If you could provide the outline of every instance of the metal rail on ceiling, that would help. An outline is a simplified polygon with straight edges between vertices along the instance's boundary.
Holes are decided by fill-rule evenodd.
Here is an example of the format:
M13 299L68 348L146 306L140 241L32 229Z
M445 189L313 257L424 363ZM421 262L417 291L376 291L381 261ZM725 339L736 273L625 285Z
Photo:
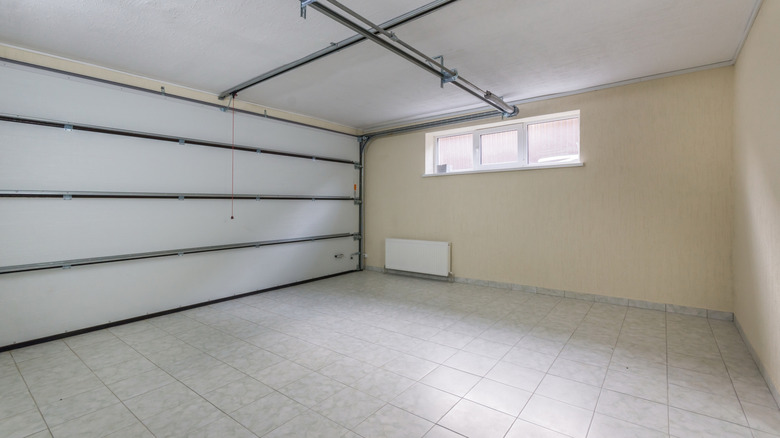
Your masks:
M364 36L359 34L335 43L327 47L284 65L269 71L235 86L223 92L218 96L220 100L270 79L303 66L313 61L320 59L365 40ZM401 15L381 24L381 27L385 29L392 29L396 27L407 23L439 9L458 0L436 0L421 7Z
M326 0L330 3L364 24L368 25L370 29L366 29L354 21L329 8L316 0L301 0L301 15L305 17L305 11L307 7L311 7L337 22L359 33L367 39L392 52L428 72L440 78L442 87L445 83L451 83L466 92L481 100L499 111L505 116L510 117L515 116L519 111L516 106L508 104L500 97L487 90L483 90L461 76L456 70L444 66L443 61L439 62L404 42L393 33L374 23L342 4L336 0Z
M168 250L149 252L66 260L0 267L0 275L61 268L66 269L74 267L125 261L148 259L174 256L250 248L257 248L269 246L345 238L351 237L355 240L359 239L359 235L351 233L324 235L296 238L260 241L231 244Z

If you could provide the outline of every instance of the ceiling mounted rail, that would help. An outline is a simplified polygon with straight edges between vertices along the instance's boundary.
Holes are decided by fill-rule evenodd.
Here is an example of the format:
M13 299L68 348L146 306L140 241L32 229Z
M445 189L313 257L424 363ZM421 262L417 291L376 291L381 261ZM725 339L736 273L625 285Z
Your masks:
M307 64L365 40L364 36L359 34L338 42L332 43L327 47L294 61L269 71L235 86L221 93L218 97L221 101L234 94ZM381 24L381 27L385 29L392 29L398 26L405 24L452 3L458 0L436 0L399 16Z
M483 90L459 75L456 69L451 69L444 66L442 57L438 57L442 62L426 55L403 41L391 32L379 25L375 24L339 2L335 0L326 0L330 3L371 28L367 30L352 20L329 8L316 0L300 0L301 5L301 16L305 18L305 12L307 7L313 8L326 16L359 33L359 34L434 75L440 78L442 87L445 83L451 83L493 107L508 117L516 116L519 111L517 107L507 103L500 97L487 90Z

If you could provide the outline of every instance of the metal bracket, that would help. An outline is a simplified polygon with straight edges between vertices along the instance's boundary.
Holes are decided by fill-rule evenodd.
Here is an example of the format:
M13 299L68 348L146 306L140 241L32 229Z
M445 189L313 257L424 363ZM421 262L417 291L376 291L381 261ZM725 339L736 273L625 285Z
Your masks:
M178 200L184 200L185 198L185 197L180 195L179 197L178 195Z
M354 163L354 168L357 170L363 169L363 165L362 165L358 163Z
M306 19L306 7L310 4L315 2L318 0L300 0L301 5L300 6L300 17Z
M352 237L353 237L353 241L357 241L362 239L362 236L359 234L353 234Z
M440 85L442 89L445 84L456 81L458 77L457 69L451 69L455 74L451 74L444 69L444 59L443 55L433 57L433 59L440 59L440 63L442 67L441 72L441 81Z
M179 144L181 145L185 145L185 143L186 143L184 139L179 139Z
M63 200L72 200L72 195L68 194L64 195L63 196Z
M64 264L66 265L62 265L62 269L70 269L73 267L69 264Z
M70 132L73 130L73 125L69 124L65 124L63 127L65 131Z
M360 199L354 199L353 202L354 200L354 205L358 205L362 204L362 200Z

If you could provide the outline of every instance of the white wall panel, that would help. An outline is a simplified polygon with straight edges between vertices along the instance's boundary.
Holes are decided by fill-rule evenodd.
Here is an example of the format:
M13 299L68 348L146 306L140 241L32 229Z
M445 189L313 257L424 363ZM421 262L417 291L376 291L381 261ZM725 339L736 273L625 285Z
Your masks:
M216 108L130 89L120 89L115 86L38 70L7 63L0 63L0 94L3 98L0 102L0 113L140 131L230 143L232 130L232 114ZM321 155L358 161L357 141L353 138L312 128L274 121L251 115L236 114L235 141L240 144Z
M357 232L358 225L357 206L350 201L315 201L239 200L234 203L235 219L230 220L230 200L74 199L70 200L14 198L0 200L0 249L0 266L8 266L62 260L228 244Z
M138 316L229 296L350 270L356 261L348 259L350 252L356 250L352 237L325 241L310 242L223 252L200 254L26 273L0 275L0 346L6 345ZM335 259L333 253L345 253L345 258Z
M0 122L0 181L4 189L95 191L184 192L231 193L231 151L208 147L80 131L68 131L56 128ZM351 164L309 160L240 151L235 151L235 193L298 194L351 196L358 175ZM345 137L350 148L357 149L351 138Z
M355 269L359 261L349 255L358 251L358 242L349 237L245 249L0 275L0 347L12 344L261 289ZM0 267L147 252L358 232L358 208L351 200L234 200L231 220L231 200L167 199L70 199L0 198ZM234 151L179 143L0 121L0 190L86 191L230 194L248 194L352 197L359 173L352 164ZM232 113L203 105L0 62L0 114L203 140L231 143ZM357 142L354 137L237 113L235 120L235 144L354 161L359 159Z

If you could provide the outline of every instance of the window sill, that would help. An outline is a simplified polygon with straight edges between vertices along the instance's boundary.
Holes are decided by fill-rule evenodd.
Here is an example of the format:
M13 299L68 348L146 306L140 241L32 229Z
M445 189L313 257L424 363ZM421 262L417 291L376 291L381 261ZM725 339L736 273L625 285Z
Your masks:
M579 162L577 163L555 164L545 165L539 165L520 167L495 169L479 170L456 171L444 173L426 173L421 176L424 177L434 177L469 174L502 172L521 171L558 168L579 167L583 167L584 163Z

